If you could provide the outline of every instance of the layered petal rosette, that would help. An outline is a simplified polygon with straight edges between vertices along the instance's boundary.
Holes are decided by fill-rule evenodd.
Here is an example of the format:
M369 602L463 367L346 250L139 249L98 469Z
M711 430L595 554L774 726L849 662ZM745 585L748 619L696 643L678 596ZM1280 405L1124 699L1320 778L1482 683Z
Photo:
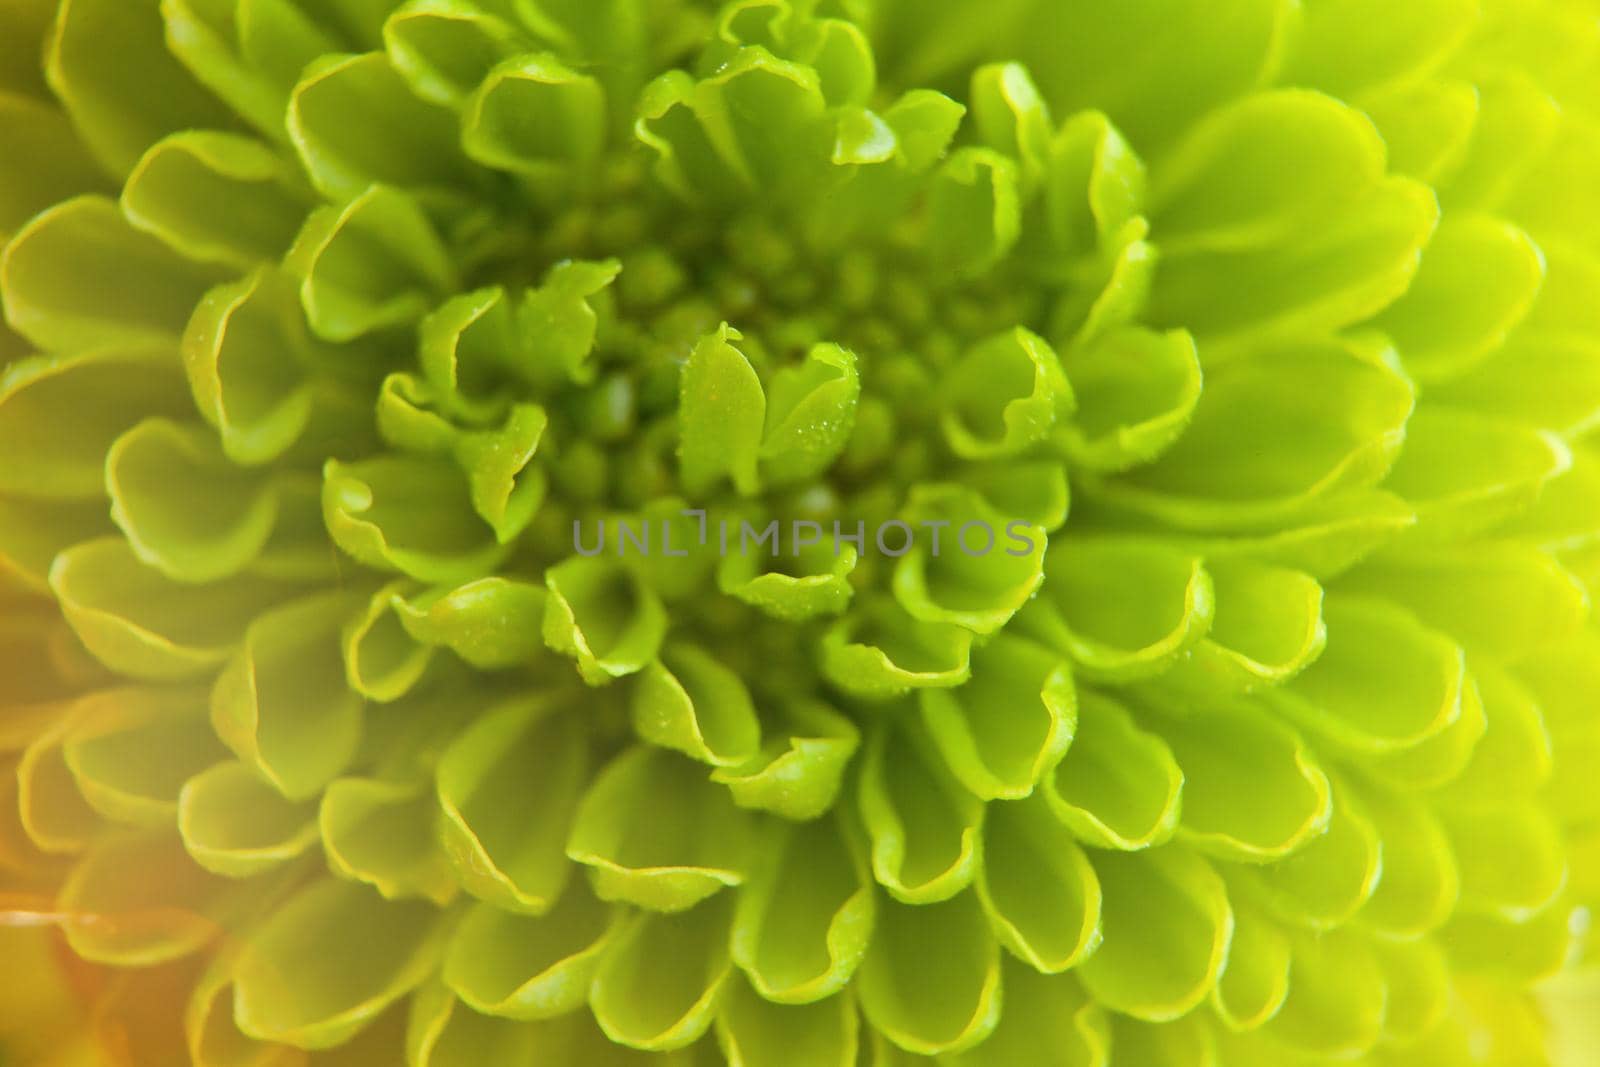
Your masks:
M732 0L7 0L0 19L0 943L24 982L0 985L0 1062L158 1067L690 1067L1226 1067L1578 1065L1600 1056L1593 908L1600 903L1600 632L1591 615L1600 551L1600 16L1586 0Z

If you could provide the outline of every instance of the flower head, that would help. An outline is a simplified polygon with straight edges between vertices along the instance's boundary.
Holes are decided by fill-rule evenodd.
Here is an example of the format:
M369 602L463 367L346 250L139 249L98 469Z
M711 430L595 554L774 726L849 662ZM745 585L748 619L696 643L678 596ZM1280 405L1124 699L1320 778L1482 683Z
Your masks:
M725 1063L767 1065L1527 1064L1577 1040L1545 1016L1533 984L1588 957L1600 815L1584 776L1600 747L1600 636L1589 616L1600 546L1600 327L1591 293L1600 280L1600 22L1580 0L1227 0L993 0L22 0L0 13L0 663L2 919L54 922L80 965L109 1054L138 1065Z

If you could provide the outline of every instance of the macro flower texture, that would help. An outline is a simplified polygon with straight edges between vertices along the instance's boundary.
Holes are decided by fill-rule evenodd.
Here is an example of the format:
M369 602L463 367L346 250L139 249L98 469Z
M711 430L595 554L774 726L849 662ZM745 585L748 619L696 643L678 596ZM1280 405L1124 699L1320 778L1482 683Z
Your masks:
M1600 709L1600 444L1600 6L1578 0L0 0L0 1064L60 1067L1317 1067L1582 1067L1600 1062Z

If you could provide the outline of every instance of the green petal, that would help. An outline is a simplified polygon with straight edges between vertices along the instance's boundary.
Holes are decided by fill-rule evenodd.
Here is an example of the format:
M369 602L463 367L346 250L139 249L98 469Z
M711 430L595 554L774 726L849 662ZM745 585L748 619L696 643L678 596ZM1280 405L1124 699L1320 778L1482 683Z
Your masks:
M426 904L384 902L366 889L344 881L328 880L312 884L278 907L245 941L235 971L235 1017L242 1032L254 1037L312 1049L343 1044L423 980L434 963L446 926L439 911Z
M1103 917L1104 942L1076 971L1092 998L1115 1011L1154 1022L1179 1018L1207 997L1224 966L1233 929L1233 917L1222 880L1201 857L1177 845L1136 854L1097 851L1091 857L1104 894Z
M575 1062L596 1067L646 1067L654 1063L666 1067L702 1067L704 1062L696 1055L707 1043L677 1052L645 1053L614 1043L600 1029L589 1012L575 1012L552 1019L532 1023L501 1020L479 1015L447 996L440 995L434 990L442 1004L434 1005L425 991L416 998L417 1021L413 1025L413 1046L418 1066L470 1067L482 1063ZM435 1009L422 1019L423 1007Z
M429 385L408 372L395 372L386 376L380 386L375 406L375 416L379 432L385 442L397 450L424 455L447 455L463 431L439 410L447 402L436 396Z
M1494 669L1480 666L1474 671L1483 703L1486 720L1486 731L1474 748L1471 761L1449 787L1452 795L1460 797L1483 796L1508 797L1531 794L1549 781L1552 765L1551 740L1540 708L1527 689L1509 675Z
M1104 113L1084 110L1064 122L1050 144L1044 190L1046 211L1053 245L1067 255L1110 252L1127 224L1139 214L1145 198L1146 176L1144 165Z
M1259 908L1247 894L1230 894L1235 924L1226 964L1211 994L1211 1005L1223 1024L1231 1030L1246 1031L1258 1029L1277 1014L1289 992L1291 957L1291 943L1287 932Z
M1304 572L1237 559L1207 559L1206 568L1211 579L1218 608L1207 636L1155 684L1186 696L1213 698L1286 683L1321 655L1326 643L1326 629L1322 617L1323 588Z
M1064 13L1058 18L1017 19L1007 26L1003 9L987 13L983 21L999 31L1006 50L1029 64L1051 104L1061 114L1086 106L1104 106L1136 144L1160 151L1199 118L1256 86L1269 75L1295 9L1271 0L1231 0L1224 9L1200 4L1163 5L1115 11L1091 7ZM984 33L964 29L953 33L965 48L984 41ZM1144 42L1137 56L1129 57L1127 41ZM966 21L971 13L955 4ZM921 9L907 4L918 20Z
M954 1067L1007 1067L1020 1063L1037 1064L1041 1067L1109 1067L1112 1041L1110 1022L1102 1008L1087 997L1073 975L1046 976L1008 957L1003 968L1004 1010L994 1034L971 1050L940 1058Z
M807 221L820 244L838 246L863 235L876 232L885 218L894 218L906 211L922 183L921 176L945 157L965 113L964 106L941 93L923 88L906 91L883 111L880 122L871 112L860 113L858 141L848 153L840 151L846 147L849 124L841 117L834 162L871 163L892 140L892 164L858 167L830 198L827 211L817 212Z
M266 480L231 465L209 428L150 417L119 437L104 456L105 482L113 518L140 559L175 580L193 582L215 581L238 573L258 557L268 541L277 517L277 497Z
M539 287L528 291L516 312L516 322L526 341L527 355L511 365L512 370L535 385L548 387L568 380L588 384L596 371L588 361L595 344L598 330L598 311L607 289L617 279L622 267L617 259L599 261L583 260L562 261L550 269Z
M869 734L859 780L858 805L871 841L872 866L876 878L894 897L908 904L923 904L950 898L970 885L979 864L980 829L985 807L949 772L920 730L910 727L898 729L885 725Z
M188 854L205 869L230 878L248 878L292 860L315 845L318 838L315 804L289 802L245 764L229 761L214 766L190 779L184 786L178 802L178 828Z
M919 696L923 724L951 770L971 792L983 799L1026 797L1048 769L1056 765L1071 743L1077 720L1076 692L1068 665L1055 654L1028 640L1001 634L973 652L973 678L966 685L949 690L925 689Z
M1158 263L1158 250L1149 240L1149 221L1139 215L1128 220L1113 234L1104 238L1106 249L1102 254L1103 262L1094 265L1090 285L1073 285L1057 302L1051 318L1052 336L1076 346L1088 346L1108 332L1128 326L1144 315Z
M1 597L7 611L0 621L0 654L6 658L8 669L0 679L0 701L16 715L0 731L0 744L8 751L28 742L41 722L59 718L59 702L71 700L87 686L104 682L104 674L73 641L70 631L49 599L31 596L29 590L9 583Z
M1380 547L1395 540L1417 522L1414 509L1396 495L1379 490L1358 490L1336 496L1313 508L1278 530L1255 535L1202 540L1207 559L1251 560L1303 570L1319 580L1328 580L1341 574Z
M1435 789L1455 781L1472 759L1479 743L1486 731L1487 722L1477 685L1470 681L1464 690L1460 714L1445 730L1412 748L1401 752L1379 756L1368 761L1368 769L1374 777L1403 789Z
M1571 464L1571 450L1553 435L1493 418L1453 411L1424 409L1408 422L1406 445L1384 487L1406 498L1415 507L1419 521L1414 536L1425 540L1460 539L1483 531L1530 508L1547 482L1563 473Z
M134 677L158 680L196 676L220 666L244 635L246 626L259 610L281 598L286 590L245 576L205 586L175 584L141 562L121 537L86 542L58 554L50 570L50 586L71 626L93 655L115 671Z
M308 197L294 174L270 147L252 139L220 132L192 130L173 134L149 148L123 186L120 208L133 225L155 236L186 257L248 271L263 262L277 260L288 248L306 215Z
M713 205L734 202L742 198L743 184L740 176L723 163L695 112L696 82L686 72L673 70L666 72L647 85L639 98L634 132L637 139L655 154L654 176L668 189L687 200Z
M509 58L494 68L465 102L462 123L462 145L467 156L482 165L538 179L575 179L598 157L606 138L606 109L604 89L594 78L575 72L550 53L536 53Z
M1250 96L1210 114L1156 171L1151 193L1151 218L1164 255L1190 255L1198 251L1248 250L1295 239L1320 223L1368 200L1379 188L1385 169L1385 149L1379 134L1364 115L1330 96L1299 90L1278 90Z
M1479 11L1469 0L1428 0L1398 12L1374 0L1337 0L1306 12L1285 70L1285 76L1348 97L1367 93L1387 84L1407 82L1429 72L1451 55L1477 26Z
M70 351L145 343L170 343L181 334L197 301L217 277L213 269L184 259L158 240L130 226L114 203L104 197L88 195L64 201L35 216L13 236L0 255L0 283L3 287L6 319L12 328L43 349Z
M179 792L185 780L227 755L210 729L204 693L186 689L108 689L80 701L60 752L86 802L104 817L151 827L170 825L176 815Z
M1021 205L1016 162L992 150L971 147L958 149L933 173L928 190L928 246L930 255L944 269L961 276L978 276L1003 260L1017 242L1021 228Z
M1433 395L1446 404L1490 416L1498 416L1555 432L1566 439L1578 438L1594 427L1596 407L1600 407L1600 348L1587 335L1542 335L1511 341L1477 367L1435 388Z
M27 0L9 6L0 18L0 25L5 31L0 37L0 69L6 72L0 78L0 92L43 99L50 92L37 62L40 49L50 29L57 5L43 0Z
M1214 1032L1201 1015L1191 1014L1180 1019L1153 1023L1122 1016L1111 1016L1111 1043L1118 1059L1152 1067L1208 1067L1216 1061Z
M404 80L382 52L362 55L323 55L307 67L290 96L286 123L290 140L317 189L332 200L358 197L373 182L434 194L465 182L467 165L457 148L454 115L413 97Z
M1262 1035L1260 1031L1238 1033L1222 1028L1213 1028L1212 1035L1220 1061L1240 1067L1321 1067L1325 1064L1338 1061L1294 1048L1281 1041ZM1431 1067L1442 1067L1447 1060L1436 1060L1421 1049L1431 1041L1407 1046L1404 1053L1418 1065L1426 1063ZM1393 1060L1368 1057L1387 1064Z
M86 802L64 758L63 744L74 719L69 715L52 723L46 718L44 728L27 741L16 764L15 829L7 825L8 837L19 829L27 847L25 853L35 850L57 854L83 852L103 828L97 812ZM56 710L50 705L45 705L47 711Z
M313 472L287 474L275 484L278 507L277 521L261 554L249 568L253 572L274 580L288 583L329 580L339 572L340 560L322 520L320 500L321 492L320 478Z
M1075 404L1072 391L1054 350L1042 338L1020 327L976 344L944 379L941 423L947 442L958 455L970 459L1013 457L1047 437L1057 422L1071 413Z
M1289 240L1259 248L1164 255L1151 288L1150 319L1156 327L1188 327L1205 344L1213 339L1221 348L1269 336L1312 334L1356 324L1381 311L1406 291L1415 276L1422 251L1437 224L1440 207L1432 190L1413 179L1390 177L1348 210L1335 213Z
M767 402L760 381L744 355L729 342L740 340L742 335L725 324L715 333L702 338L690 356L681 377L679 416L681 440L678 452L684 485L691 494L703 493L727 475L742 494L749 495L757 490L757 465Z
M830 106L865 105L873 98L876 78L875 62L871 43L861 28L845 19L827 18L801 24L793 35L797 56L817 70L822 91Z
M42 594L48 591L48 573L55 556L75 544L94 540L115 532L102 500L59 501L9 497L0 492L0 570L9 576L13 584Z
M1491 976L1521 988L1558 974L1571 961L1571 908L1558 903L1527 920L1516 923L1491 914L1461 912L1441 931L1439 939L1448 953L1453 971Z
M1070 507L1070 488L1066 465L1056 461L1047 460L1028 463L1005 461L967 466L959 474L960 482L978 492L988 506L1001 514L1053 533L1065 523Z
M687 1047L711 1026L721 992L733 970L726 945L731 906L727 895L719 895L680 915L636 913L622 930L601 963L590 993L590 1004L599 1025L611 1040L631 1047L655 1051Z
M1100 491L1111 501L1185 528L1278 524L1304 513L1308 505L1353 488L1371 486L1383 477L1399 451L1413 406L1413 387L1399 374L1391 351L1365 343L1283 344L1211 369L1190 427L1160 460L1106 483Z
M1370 944L1382 972L1387 994L1384 1011L1383 1041L1400 1045L1416 1040L1436 1026L1449 1008L1451 976L1447 960L1437 945L1430 941L1402 942L1374 939Z
M1587 296L1600 272L1600 260L1577 244L1558 234L1541 234L1540 245L1546 268L1545 284L1524 325L1530 333L1534 331L1573 335L1592 334L1597 322L1596 312Z
M74 132L66 115L47 102L0 89L0 168L0 237L7 238L32 216L71 194L101 190L105 180ZM10 72L37 69L30 55L28 63L0 62L0 68Z
M212 723L218 734L236 754L289 799L304 799L318 792L355 757L362 731L362 698L344 688L344 672L339 650L339 630L350 607L349 595L337 592L298 600L257 616L246 631L243 644L218 677L211 695Z
M266 135L281 141L284 109L289 91L303 66L317 56L337 48L337 38L328 28L315 22L290 0L257 0L236 10L236 4L222 7L199 0L162 0L161 8L166 27L166 45L195 78L219 100Z
M452 297L423 319L418 329L418 361L426 379L438 391L440 403L478 421L491 417L501 407L489 395L507 368L508 357L517 362L526 344L517 331L512 307L505 290L497 287L482 289Z
M846 1067L855 1063L860 1019L851 998L841 995L819 1003L796 1006L774 1004L751 991L747 984L736 981L730 985L722 1000L717 1019L718 1037L729 1064L735 1067L772 1067L799 1062L818 1067Z
M597 4L578 0L511 0L512 9L527 27L540 36L556 42L572 60L601 71L609 95L619 101L634 101L650 70L665 66L669 58L706 33L702 23L691 21L685 24L676 10L655 8L638 0L601 0Z
M412 1067L467 1067L487 1063L530 1063L539 1046L541 1035L537 1030L519 1023L483 1015L457 1000L447 988L436 982L429 982L410 998L406 1038L406 1063Z
M452 936L443 961L443 980L469 1007L488 1014L519 1020L551 1018L584 1007L601 956L615 939L620 910L599 902L581 881L571 883L549 913L535 918L509 913L492 904L477 904L468 912Z
M849 23L831 19L814 19L809 12L796 12L786 0L745 0L729 5L719 11L706 37L700 63L708 69L713 69L732 56L743 46L760 46L778 55L811 64L826 31L834 24L855 31L856 40L865 53L863 61L871 65L871 52L859 29Z
M983 830L984 862L977 879L977 890L1002 945L1039 973L1054 974L1071 969L1094 952L1101 942L1101 888L1093 868L1069 831L1042 798L989 805Z
M556 903L571 870L564 857L565 841L589 767L585 741L574 711L564 703L536 699L515 701L482 716L456 737L439 762L436 779L437 796L442 814L442 841L467 892L506 910L542 914Z
M578 809L566 847L568 857L593 869L596 892L602 899L628 901L648 909L666 912L682 911L728 887L742 884L747 874L751 825L749 816L734 805L726 790L708 780L703 768L672 753L637 745L613 761L595 778Z
M1519 660L1543 648L1557 647L1576 634L1588 613L1587 597L1576 579L1547 554L1512 543L1462 548L1440 548L1376 558L1345 577L1340 588L1388 599L1414 612L1421 621L1455 637L1475 661L1505 662Z
M1184 773L1161 736L1139 728L1123 706L1091 690L1079 690L1078 728L1066 755L1043 779L1044 796L1060 820L1083 842L1095 848L1138 850L1162 843L1175 833L1182 808Z
M855 546L828 538L787 557L775 555L768 560L754 553L728 553L718 563L717 582L722 591L774 618L797 622L823 615L838 615L846 609L855 591L849 579L859 560Z
M1266 700L1305 730L1345 751L1376 754L1405 751L1448 729L1460 716L1468 682L1461 648L1444 636L1422 625L1409 613L1380 601L1341 596L1330 599L1325 606L1329 637L1325 653L1286 687L1266 693Z
M1302 1050L1339 1058L1356 1058L1371 1049L1381 1035L1387 1000L1387 985L1374 953L1361 935L1347 930L1314 933L1298 932L1290 934L1292 946L1288 995L1281 1008L1262 1031Z
M1001 1017L1001 954L974 893L965 893L938 904L908 905L885 899L879 910L878 926L856 984L863 1012L877 1031L905 1051L926 1055L957 1053L978 1044L993 1032Z
M379 590L345 624L342 632L341 647L348 687L371 701L389 703L405 695L420 681L431 663L433 648L414 641L401 625L393 605L410 585L402 579Z
M1072 657L1088 677L1114 683L1126 682L1160 673L1207 634L1216 610L1212 582L1201 558L1158 542L1103 538L1057 541L1046 560L1047 581L1042 595L1025 613L1025 626L1052 647Z
M386 377L380 389L375 413L380 434L397 449L423 455L452 457L467 476L473 508L494 530L498 541L506 543L524 530L543 501L546 488L544 472L531 464L550 421L544 408L535 404L513 404L504 413L501 426L478 429L459 427L434 408L456 407L451 396L434 397L432 388L406 372L397 372Z
M1585 731L1592 721L1587 696L1593 689L1600 660L1595 657L1600 650L1600 636L1593 628L1586 628L1563 646L1543 649L1516 667L1517 678L1526 686L1538 704L1553 740L1559 741Z
M33 497L100 500L106 490L106 456L115 441L144 415L180 415L188 406L172 355L161 349L120 349L82 356L33 356L16 361L0 372L0 453L23 460L0 467L0 491Z
M408 82L412 90L428 102L444 105L459 105L479 85L498 61L519 50L524 38L512 23L463 0L410 0L388 17L382 30L390 63Z
M439 297L455 287L455 266L425 214L411 197L386 186L368 185L337 206L319 207L310 214L285 259L285 269L300 281L300 299L312 330L321 338L335 342L348 341L384 328L408 325L423 316Z
M307 372L286 356L306 353L305 323L286 278L265 268L241 280L211 289L196 307L182 341L184 364L196 407L207 422L218 430L224 453L237 464L262 465L289 450L306 431L319 404L318 392L308 381Z
M1258 878L1245 878L1250 884L1259 887L1273 910L1288 920L1320 930L1341 926L1373 896L1382 872L1382 843L1374 823L1340 780L1335 778L1333 813L1326 832L1291 855L1245 875L1259 874Z
M196 981L185 1008L184 1029L190 1057L195 1067L291 1067L300 1054L287 1046L259 1042L242 1033L237 1027L232 1016L232 971L237 952L237 945L218 951Z
M894 597L911 616L927 623L950 623L983 635L998 631L1035 592L1044 578L1044 560L1047 538L1043 530L999 515L971 490L949 485L915 486L906 507L907 518L933 531L926 548L918 541L895 567L893 582Z
M760 468L764 480L775 485L802 481L822 474L842 452L854 428L855 408L861 390L854 353L833 344L813 345L803 363L781 369L772 379L766 409Z
M1477 913L1488 913L1513 922L1524 922L1553 902L1567 881L1566 855L1557 826L1544 811L1533 805L1524 803L1495 807L1446 805L1437 812L1456 860L1460 876L1460 909Z
M447 856L433 830L434 799L420 786L362 778L341 778L329 784L318 809L318 829L330 870L340 876L372 886L388 901L417 896L444 905L455 893L457 884Z
M1451 914L1458 898L1460 881L1454 855L1438 822L1426 807L1414 801L1391 794L1368 796L1367 809L1384 841L1386 863L1376 891L1361 914L1377 928L1402 938L1413 938L1440 927Z
M1498 347L1529 311L1543 283L1545 268L1541 250L1525 232L1504 221L1478 216L1446 220L1428 246L1419 271L1409 291L1373 323L1389 334L1402 356L1407 370L1424 382L1452 377L1473 366Z
M867 950L875 920L877 900L864 858L835 820L821 819L807 824L776 828L764 842L750 882L740 892L731 935L732 957L762 997L783 1004L813 1003L840 992L850 981Z
M1463 80L1441 79L1397 86L1366 99L1364 107L1385 138L1391 171L1434 183L1461 162L1468 148L1479 114L1479 95L1475 86Z
M825 99L815 70L777 59L761 47L742 49L694 89L694 113L722 161L745 183L783 199L809 190L829 156L832 132L824 118Z
M987 146L1020 161L1026 181L1030 185L1040 180L1050 148L1053 126L1048 109L1026 69L1017 63L983 65L973 73L971 90L972 110L979 137Z
M548 422L545 410L534 404L515 404L500 428L463 434L458 440L455 451L457 461L467 472L473 508L494 530L500 543L510 542L528 526L544 500L546 485L544 472L532 464Z
M603 685L616 678L638 672L654 660L660 649L667 625L665 610L659 599L636 576L614 562L573 557L545 572L549 593L543 623L543 638L550 648L577 661L579 671L589 685Z
M1078 414L1062 431L1066 451L1074 464L1100 471L1117 471L1152 461L1177 440L1189 424L1201 396L1201 370L1193 339L1180 330L1164 334L1129 327L1067 350L1063 363L1078 399Z
M1164 720L1160 731L1184 772L1184 803L1179 835L1197 849L1223 858L1258 863L1290 854L1325 831L1332 813L1331 786L1315 757L1298 735L1265 711L1244 705Z
M408 598L396 598L392 606L402 626L413 639L427 645L448 648L472 666L484 670L532 664L545 649L539 633L546 606L545 587L491 575L450 589L437 589Z
M401 572L424 582L468 581L493 568L510 550L496 541L492 532L471 510L467 480L454 465L444 461L388 455L348 464L329 459L324 469L323 506L325 521L337 545L361 563L381 570Z
M206 946L220 933L219 922L228 917L230 884L198 867L169 830L108 836L101 839L76 866L59 892L57 907L69 917L62 930L70 949L85 960L123 967L147 967L188 955Z
M721 768L748 762L760 746L760 726L749 693L739 676L696 645L676 644L667 646L659 659L642 673L631 697L634 729L643 741L680 751L690 757Z
M805 701L785 706L785 730L770 739L746 763L715 769L710 779L727 786L737 806L765 811L787 819L803 821L819 817L832 808L846 770L859 746L860 732L852 721L820 703Z
M228 111L203 91L167 51L163 37L163 22L156 0L72 0L59 6L44 58L46 76L54 93L62 101L83 140L107 169L119 176L126 173L146 147L167 133L178 129L227 127L230 121Z

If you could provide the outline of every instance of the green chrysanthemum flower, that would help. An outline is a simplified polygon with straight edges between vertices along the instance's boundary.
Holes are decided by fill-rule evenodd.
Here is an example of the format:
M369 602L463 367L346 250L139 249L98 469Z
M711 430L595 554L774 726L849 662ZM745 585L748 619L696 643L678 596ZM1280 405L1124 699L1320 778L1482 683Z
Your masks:
M1599 1053L1590 914L1599 899L1600 634L1590 617L1600 542L1600 12L1580 0L504 0L9 0L0 12L0 682L0 925L58 926L91 1009L42 1008L39 988L0 995L0 1061L228 1067L724 1064L740 1067L1257 1067L1587 1064ZM7 959L43 978L49 945L7 930Z

